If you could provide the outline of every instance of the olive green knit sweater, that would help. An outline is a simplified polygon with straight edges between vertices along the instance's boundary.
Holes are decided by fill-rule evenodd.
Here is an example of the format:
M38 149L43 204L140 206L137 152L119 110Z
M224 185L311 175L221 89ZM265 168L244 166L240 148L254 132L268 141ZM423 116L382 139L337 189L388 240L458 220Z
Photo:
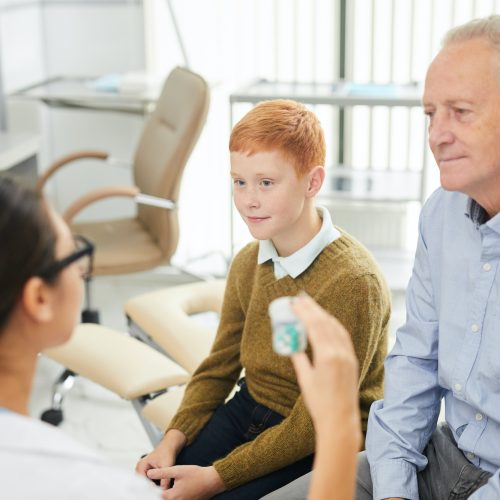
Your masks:
M267 311L270 301L281 296L293 296L303 289L323 307L337 317L350 332L359 361L360 377L359 385L362 425L365 432L369 408L373 401L382 397L383 381L383 363L386 353L386 336L390 310L390 298L385 282L370 255L359 242L342 231L342 236L326 247L305 272L294 279L289 276L276 280L272 261L257 265L258 243L254 242L248 245L235 257L229 273L219 328L210 354L193 375L180 408L169 427L181 430L191 443L218 407L229 395L244 368L248 390L255 401L287 417L281 423L266 430L254 440L238 447L226 456L213 464L227 488L232 488L286 466L314 452L314 432L311 420L302 399L290 359L273 353L271 342L271 327Z

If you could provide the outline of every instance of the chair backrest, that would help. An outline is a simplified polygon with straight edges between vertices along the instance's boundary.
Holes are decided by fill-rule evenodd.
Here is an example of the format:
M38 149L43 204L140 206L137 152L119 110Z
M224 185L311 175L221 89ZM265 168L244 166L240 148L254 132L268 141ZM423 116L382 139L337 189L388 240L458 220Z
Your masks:
M143 193L169 199L177 203L183 170L196 143L206 120L209 103L209 90L206 81L200 76L184 68L176 67L169 75L165 82L155 109L146 123L139 141L134 160L134 181ZM166 260L175 252L178 241L178 219L176 211L139 205L138 216L141 221L156 238Z

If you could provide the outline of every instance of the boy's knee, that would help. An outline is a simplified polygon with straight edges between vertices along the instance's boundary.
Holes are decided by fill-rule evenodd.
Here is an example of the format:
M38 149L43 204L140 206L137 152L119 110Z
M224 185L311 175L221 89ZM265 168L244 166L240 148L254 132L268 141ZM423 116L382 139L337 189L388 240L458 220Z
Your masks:
M358 453L357 474L356 483L356 500L367 500L373 498L373 490L370 469L369 463L367 457L366 451L361 451L363 452Z

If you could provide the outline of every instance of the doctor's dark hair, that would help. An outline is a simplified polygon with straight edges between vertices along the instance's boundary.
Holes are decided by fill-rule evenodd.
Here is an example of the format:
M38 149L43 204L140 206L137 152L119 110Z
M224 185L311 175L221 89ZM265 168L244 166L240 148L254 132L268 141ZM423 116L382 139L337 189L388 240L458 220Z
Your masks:
M50 220L48 210L42 196L35 191L21 186L9 178L0 177L0 335L22 294L23 288L30 277L35 276L54 261L55 255L56 233Z

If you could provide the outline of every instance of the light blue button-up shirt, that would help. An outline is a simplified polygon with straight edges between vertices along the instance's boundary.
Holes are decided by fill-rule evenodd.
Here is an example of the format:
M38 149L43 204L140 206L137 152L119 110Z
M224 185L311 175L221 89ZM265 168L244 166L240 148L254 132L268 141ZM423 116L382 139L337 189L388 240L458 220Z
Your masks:
M275 278L280 279L288 275L294 279L308 268L325 247L340 237L340 233L333 225L329 211L325 207L318 206L317 209L322 220L322 225L319 232L303 247L298 250L291 255L286 257L280 257L277 252L274 245L271 240L260 240L259 244L258 261L259 265L269 260L273 260Z
M419 237L414 267L407 291L407 321L398 331L395 345L385 362L386 376L384 399L373 404L370 413L366 443L373 481L375 499L398 496L412 500L419 498L416 473L427 465L427 458L421 454L436 427L442 397L445 402L445 417L459 447L471 463L495 475L470 498L477 499L500 498L500 309L500 213L486 222L478 216L478 206L463 194L447 192L439 188L423 207L419 225Z

